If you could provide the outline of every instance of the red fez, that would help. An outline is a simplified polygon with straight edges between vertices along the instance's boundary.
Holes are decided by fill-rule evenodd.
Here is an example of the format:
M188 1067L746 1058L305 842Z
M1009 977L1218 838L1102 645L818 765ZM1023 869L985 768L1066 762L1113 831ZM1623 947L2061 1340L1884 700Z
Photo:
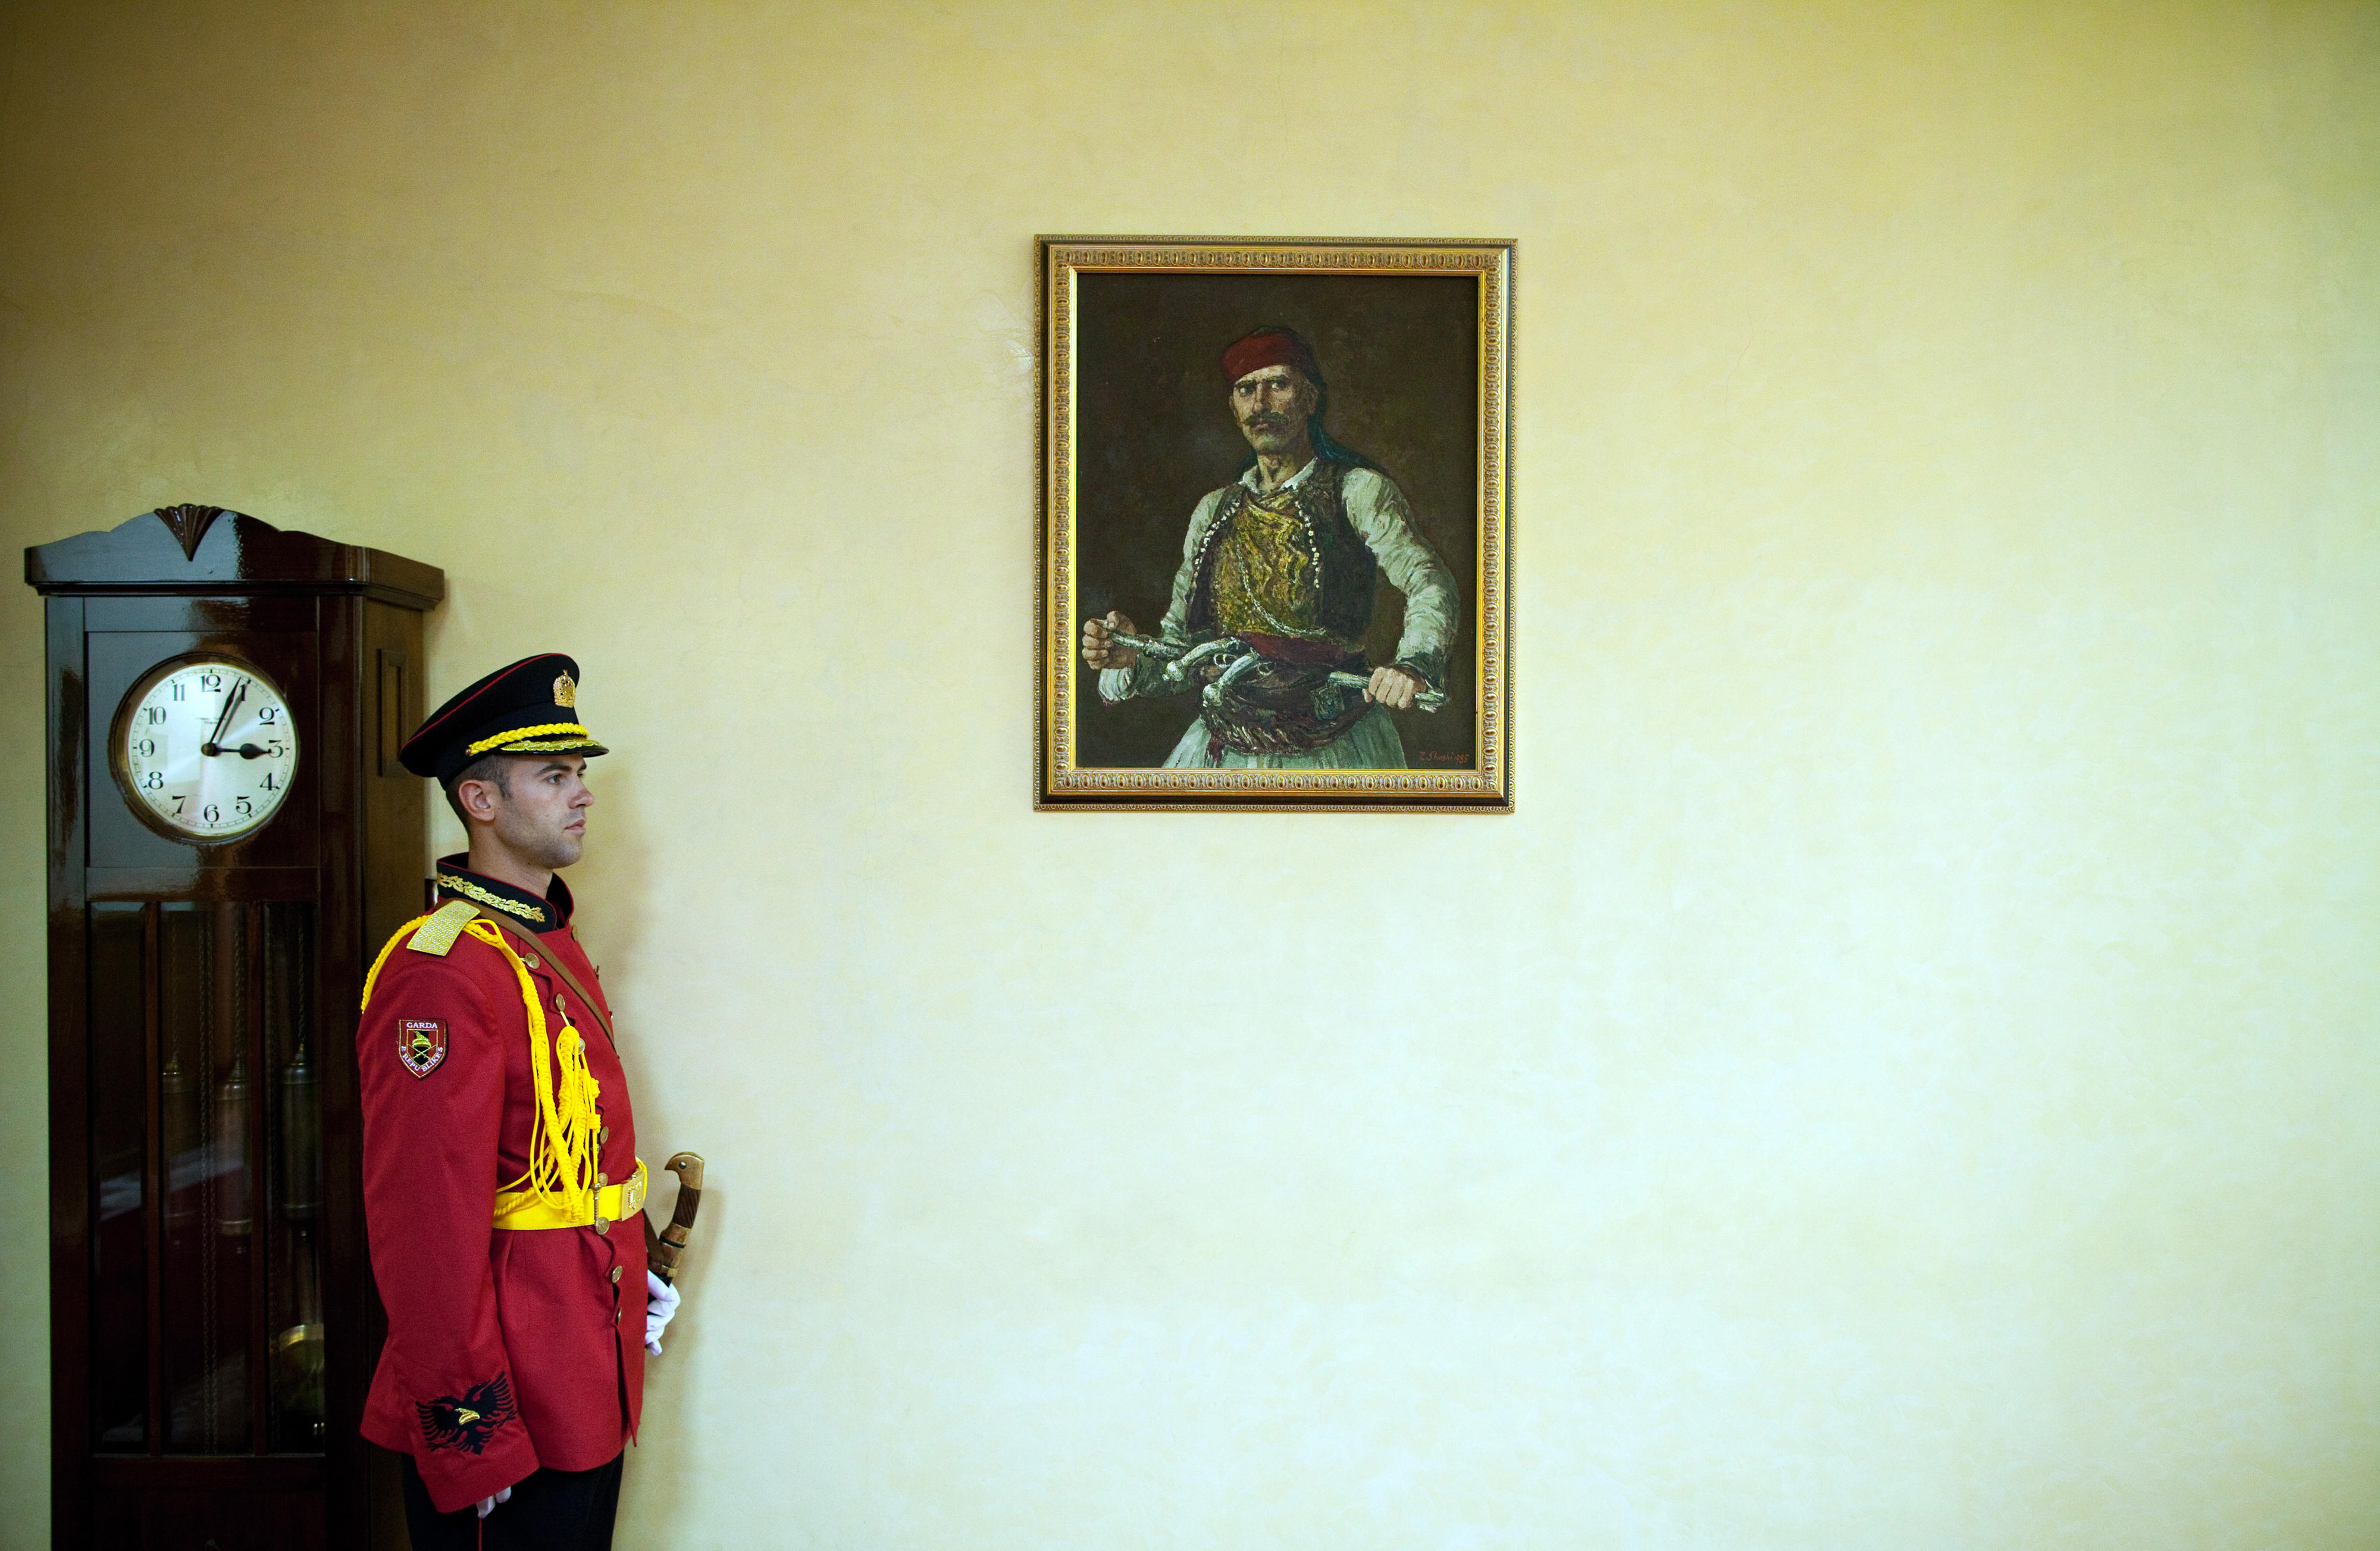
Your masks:
M1252 372L1278 365L1292 368L1318 385L1323 380L1306 342L1295 331L1281 326L1266 326L1250 333L1228 347L1221 357L1226 384L1233 384Z

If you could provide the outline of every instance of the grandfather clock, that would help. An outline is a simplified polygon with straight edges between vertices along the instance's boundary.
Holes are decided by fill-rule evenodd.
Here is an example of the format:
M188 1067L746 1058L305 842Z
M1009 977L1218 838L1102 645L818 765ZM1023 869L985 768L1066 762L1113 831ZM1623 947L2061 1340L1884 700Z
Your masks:
M421 786L396 763L397 745L420 717L422 616L444 592L439 568L202 506L179 506L26 551L26 580L46 598L54 1516L57 1546L281 1548L405 1545L390 1460L376 1461L356 1432L380 1337L363 1231L354 1030L362 977L379 943L419 910L426 840Z

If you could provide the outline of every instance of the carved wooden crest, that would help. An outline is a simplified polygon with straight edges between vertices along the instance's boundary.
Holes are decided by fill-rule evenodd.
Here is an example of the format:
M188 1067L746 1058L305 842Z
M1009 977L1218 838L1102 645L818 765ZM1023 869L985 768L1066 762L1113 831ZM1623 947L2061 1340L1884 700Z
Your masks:
M194 561L197 550L212 523L225 513L225 508L195 504L182 504L157 509L154 515L166 524L184 550L186 557Z

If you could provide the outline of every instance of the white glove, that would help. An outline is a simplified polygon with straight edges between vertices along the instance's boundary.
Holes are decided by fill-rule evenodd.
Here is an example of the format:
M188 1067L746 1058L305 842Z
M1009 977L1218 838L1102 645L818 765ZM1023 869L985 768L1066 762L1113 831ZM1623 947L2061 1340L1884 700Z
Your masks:
M661 1336L678 1308L681 1295L677 1289L649 1270L647 1276L649 1297L645 1341L647 1350L655 1356L662 1353Z
M511 1488L507 1486L492 1496L480 1500L476 1506L477 1516L483 1520L490 1515L494 1507L508 1500L511 1495Z

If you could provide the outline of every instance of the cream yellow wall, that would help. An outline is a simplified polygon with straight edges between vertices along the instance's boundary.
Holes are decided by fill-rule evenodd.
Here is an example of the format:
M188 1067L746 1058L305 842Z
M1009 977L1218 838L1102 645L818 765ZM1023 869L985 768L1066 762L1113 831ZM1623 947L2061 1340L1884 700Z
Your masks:
M431 629L433 695L529 649L574 651L603 736L596 845L574 879L634 1049L646 1152L704 1150L716 1181L680 1332L656 1368L623 1513L625 1547L2350 1547L2380 1539L2380 9L2313 6L266 4L17 6L0 27L0 537L11 550L190 498L443 565L453 592ZM1512 818L1034 815L1028 804L1033 245L1036 231L1512 236L1518 238L1519 812ZM0 589L1 1185L30 1228L42 1179L39 608ZM46 1544L42 1246L13 1234L0 1384L0 1541Z

